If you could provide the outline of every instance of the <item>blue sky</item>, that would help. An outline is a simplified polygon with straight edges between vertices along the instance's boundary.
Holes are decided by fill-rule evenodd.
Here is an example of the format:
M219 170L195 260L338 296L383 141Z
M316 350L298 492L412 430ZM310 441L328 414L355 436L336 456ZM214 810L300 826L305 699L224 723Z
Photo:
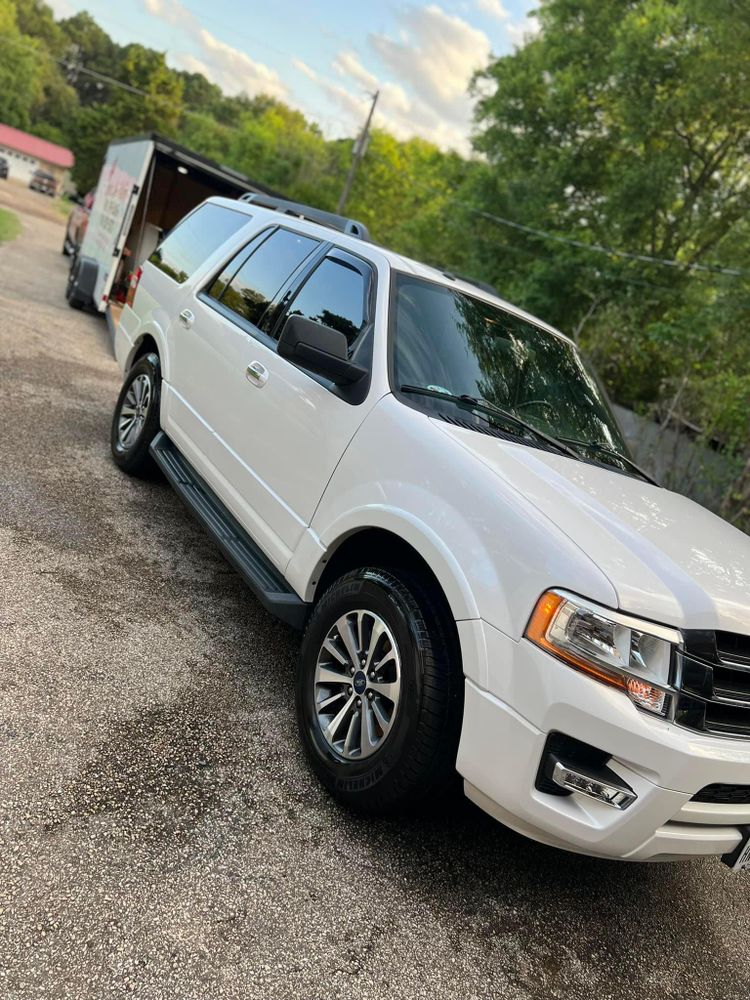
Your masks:
M165 52L170 66L202 72L229 93L271 93L303 111L330 136L353 135L363 123L372 90L381 89L376 124L403 138L418 134L446 148L467 152L472 109L465 89L473 70L485 64L489 55L510 52L536 26L529 14L535 0L437 0L433 3L346 0L248 2L240 4L235 0L136 0L118 5L106 0L50 0L57 17L87 9L118 43L137 41Z

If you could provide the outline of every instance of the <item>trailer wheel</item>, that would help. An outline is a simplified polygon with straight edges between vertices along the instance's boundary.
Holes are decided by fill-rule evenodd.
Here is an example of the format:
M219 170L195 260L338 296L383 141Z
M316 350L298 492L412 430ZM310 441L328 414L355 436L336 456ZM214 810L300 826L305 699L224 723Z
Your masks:
M98 265L96 261L89 257L76 253L74 257L68 279L66 290L66 299L71 307L77 309L93 304L93 297L96 285L98 270Z
M80 268L78 259L74 259L68 275L66 290L66 299L70 307L76 309L82 309L85 304L85 299L80 293L77 286Z

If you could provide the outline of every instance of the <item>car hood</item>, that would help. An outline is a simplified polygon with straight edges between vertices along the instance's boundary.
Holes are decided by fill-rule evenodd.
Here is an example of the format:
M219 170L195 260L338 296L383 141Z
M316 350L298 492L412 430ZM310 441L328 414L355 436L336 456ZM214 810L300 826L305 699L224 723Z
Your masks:
M607 468L496 438L434 420L434 424L468 450L493 473L503 479L572 540L606 575L616 592L620 609L663 623L685 628L718 629L750 634L750 537L686 497ZM565 586L566 580L555 581L556 586Z

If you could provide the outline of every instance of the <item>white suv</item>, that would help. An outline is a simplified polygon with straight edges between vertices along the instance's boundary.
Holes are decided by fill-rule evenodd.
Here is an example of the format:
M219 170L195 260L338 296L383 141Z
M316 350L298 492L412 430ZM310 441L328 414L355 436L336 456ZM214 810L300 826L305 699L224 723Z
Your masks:
M304 632L297 677L297 710L302 738L314 770L337 798L367 811L391 810L440 793L460 774L469 798L508 826L547 844L598 856L646 861L719 854L735 868L747 867L750 854L750 538L684 497L660 488L634 465L602 393L571 340L486 290L371 244L360 225L287 203L209 199L184 219L143 266L132 304L125 307L116 335L116 354L125 377L112 424L112 454L123 471L139 474L154 460L268 609Z

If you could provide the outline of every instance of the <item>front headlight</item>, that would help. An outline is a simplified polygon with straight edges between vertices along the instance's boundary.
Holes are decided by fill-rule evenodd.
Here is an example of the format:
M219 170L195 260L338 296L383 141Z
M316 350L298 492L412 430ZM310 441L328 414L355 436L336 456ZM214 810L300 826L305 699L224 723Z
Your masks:
M639 708L661 716L668 715L670 700L669 686L673 647L680 644L681 637L678 631L624 615L560 590L550 590L541 596L531 616L525 634L528 639L565 662L605 683L621 688Z

